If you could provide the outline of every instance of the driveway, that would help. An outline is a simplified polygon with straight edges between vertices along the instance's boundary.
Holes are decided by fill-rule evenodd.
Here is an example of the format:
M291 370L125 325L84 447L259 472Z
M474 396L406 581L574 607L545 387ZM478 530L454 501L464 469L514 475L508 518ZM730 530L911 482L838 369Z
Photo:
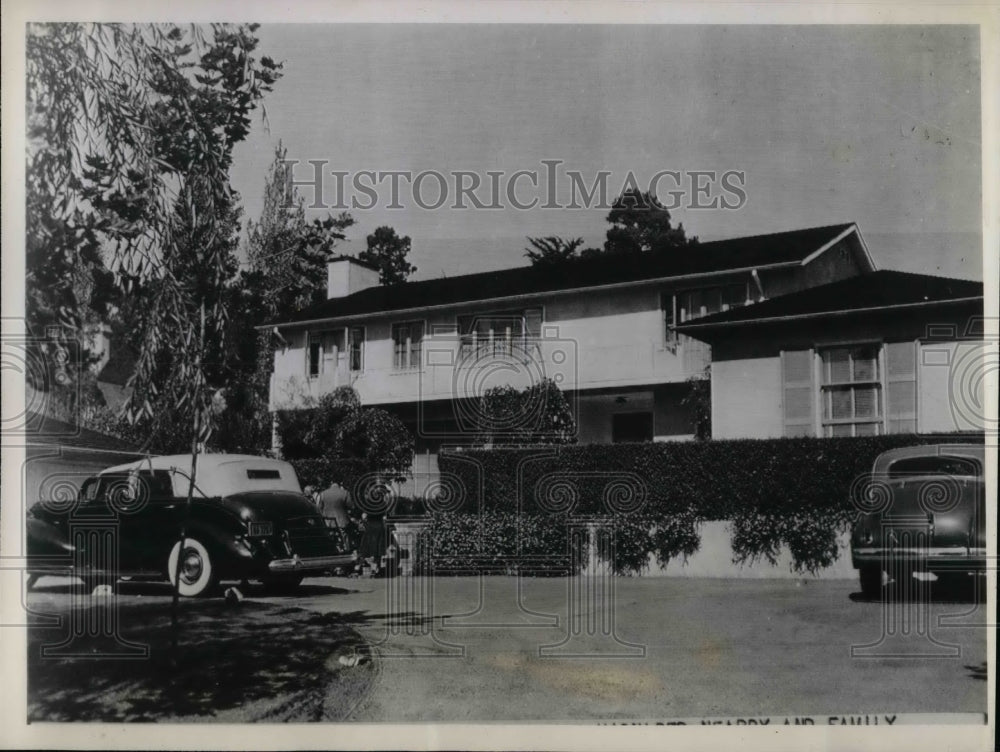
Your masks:
M361 721L428 721L626 719L797 714L804 715L987 711L986 632L979 624L985 611L969 601L949 602L950 592L919 608L903 603L863 602L854 583L843 581L771 581L655 578L583 579L538 578L522 580L519 607L516 577L456 578L323 581L347 591L336 595L304 594L290 601L301 608L338 615L376 646L380 671L370 692L349 718ZM926 629L914 620L908 635L901 633L907 617L927 616ZM614 608L601 588L601 584L614 586Z
M939 597L922 607L861 601L852 582L646 578L573 578L447 577L384 580L332 578L306 580L298 595L272 598L251 587L237 611L242 614L238 638L244 652L266 639L270 667L262 676L287 693L281 682L302 688L290 675L310 666L309 681L329 697L351 683L353 699L330 712L285 715L286 720L337 719L360 721L649 720L714 716L883 714L943 712L984 713L987 705L986 632L980 625L985 609ZM120 587L119 601L125 609L169 609L168 589L131 583ZM282 713L240 711L248 695L227 693L227 712L212 712L210 696L200 712L220 720L276 719ZM352 651L350 634L358 634L369 644L374 660L347 669L330 657ZM29 605L45 613L70 597L57 587L30 595ZM275 626L294 615L302 623L291 632ZM219 653L216 662L255 667L258 659L235 663ZM902 634L908 615L926 617ZM202 668L210 668L214 655L201 651ZM85 683L92 680L82 671L66 678ZM276 661L284 650L297 668ZM326 683L313 669L330 672Z

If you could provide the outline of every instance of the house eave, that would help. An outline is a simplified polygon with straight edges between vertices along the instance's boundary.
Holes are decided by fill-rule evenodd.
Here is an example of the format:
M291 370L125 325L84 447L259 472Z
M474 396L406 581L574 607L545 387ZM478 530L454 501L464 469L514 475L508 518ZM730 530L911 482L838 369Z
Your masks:
M984 300L982 296L972 296L968 297L881 306L875 306L819 312L736 320L733 321L683 324L676 327L678 332L697 337L697 333L727 329L731 327L767 324L831 317L840 317L858 314L960 304Z
M565 295L652 286L704 278L751 272L755 270L766 270L799 267L803 263L799 260L762 265L756 265L682 275L677 275L601 285L569 288L487 298L472 299L439 304L318 318L299 321L281 322L255 326L258 330L273 329L288 329L320 324L344 323L376 317L405 316L423 312L482 305L491 305L524 301L531 301Z

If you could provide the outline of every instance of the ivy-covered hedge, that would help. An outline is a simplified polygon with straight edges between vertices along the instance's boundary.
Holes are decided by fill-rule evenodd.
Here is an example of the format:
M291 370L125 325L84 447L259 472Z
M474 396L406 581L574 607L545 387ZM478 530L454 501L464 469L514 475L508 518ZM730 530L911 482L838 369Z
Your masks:
M797 438L469 450L439 455L442 482L462 498L461 510L472 515L497 511L526 514L559 514L579 517L606 516L621 526L632 517L631 536L617 535L619 551L616 571L641 571L650 552L661 559L692 553L697 547L694 523L701 520L730 520L732 527L734 560L738 563L764 558L774 563L782 545L789 546L796 571L818 571L837 559L837 534L847 528L854 515L851 497L852 483L869 471L877 454L895 447L944 442L983 442L982 434L898 435L850 438Z

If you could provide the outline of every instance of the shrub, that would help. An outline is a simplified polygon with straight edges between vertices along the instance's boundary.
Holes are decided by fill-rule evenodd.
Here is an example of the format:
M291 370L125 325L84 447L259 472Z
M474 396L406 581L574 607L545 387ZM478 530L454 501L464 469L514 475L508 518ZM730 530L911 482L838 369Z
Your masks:
M498 386L486 390L480 399L478 419L481 434L477 437L478 443L499 445L571 444L576 442L576 423L571 409L558 385L551 378L544 378L520 391L509 385Z
M464 490L464 511L504 511L531 514L559 512L568 515L605 515L620 528L614 569L621 572L641 571L651 552L662 562L697 549L695 522L703 520L732 520L733 550L737 562L765 559L774 563L783 544L790 548L794 570L815 572L837 560L836 536L854 517L850 496L853 480L869 472L876 455L895 447L946 441L982 442L982 434L896 435L850 438L786 438L615 445L556 446L465 451L438 456L442 475Z

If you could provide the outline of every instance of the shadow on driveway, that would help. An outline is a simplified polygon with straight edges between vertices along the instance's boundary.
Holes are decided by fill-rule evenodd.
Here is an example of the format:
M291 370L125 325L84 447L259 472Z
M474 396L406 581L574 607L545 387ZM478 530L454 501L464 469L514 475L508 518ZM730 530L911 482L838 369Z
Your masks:
M179 647L173 651L169 602L157 602L119 605L120 634L125 640L150 646L148 659L42 657L42 645L61 642L69 633L67 623L60 629L42 626L29 628L28 655L28 721L152 721L156 720L285 721L338 720L346 717L367 692L376 672L371 660L349 668L338 662L340 656L368 652L367 646L351 625L365 622L362 614L351 614L349 619L271 604L244 602L235 608L222 601L181 601ZM87 618L97 617L117 599L87 599L78 607ZM73 642L74 653L97 652L110 641L87 637ZM62 615L70 617L70 609L62 609Z

